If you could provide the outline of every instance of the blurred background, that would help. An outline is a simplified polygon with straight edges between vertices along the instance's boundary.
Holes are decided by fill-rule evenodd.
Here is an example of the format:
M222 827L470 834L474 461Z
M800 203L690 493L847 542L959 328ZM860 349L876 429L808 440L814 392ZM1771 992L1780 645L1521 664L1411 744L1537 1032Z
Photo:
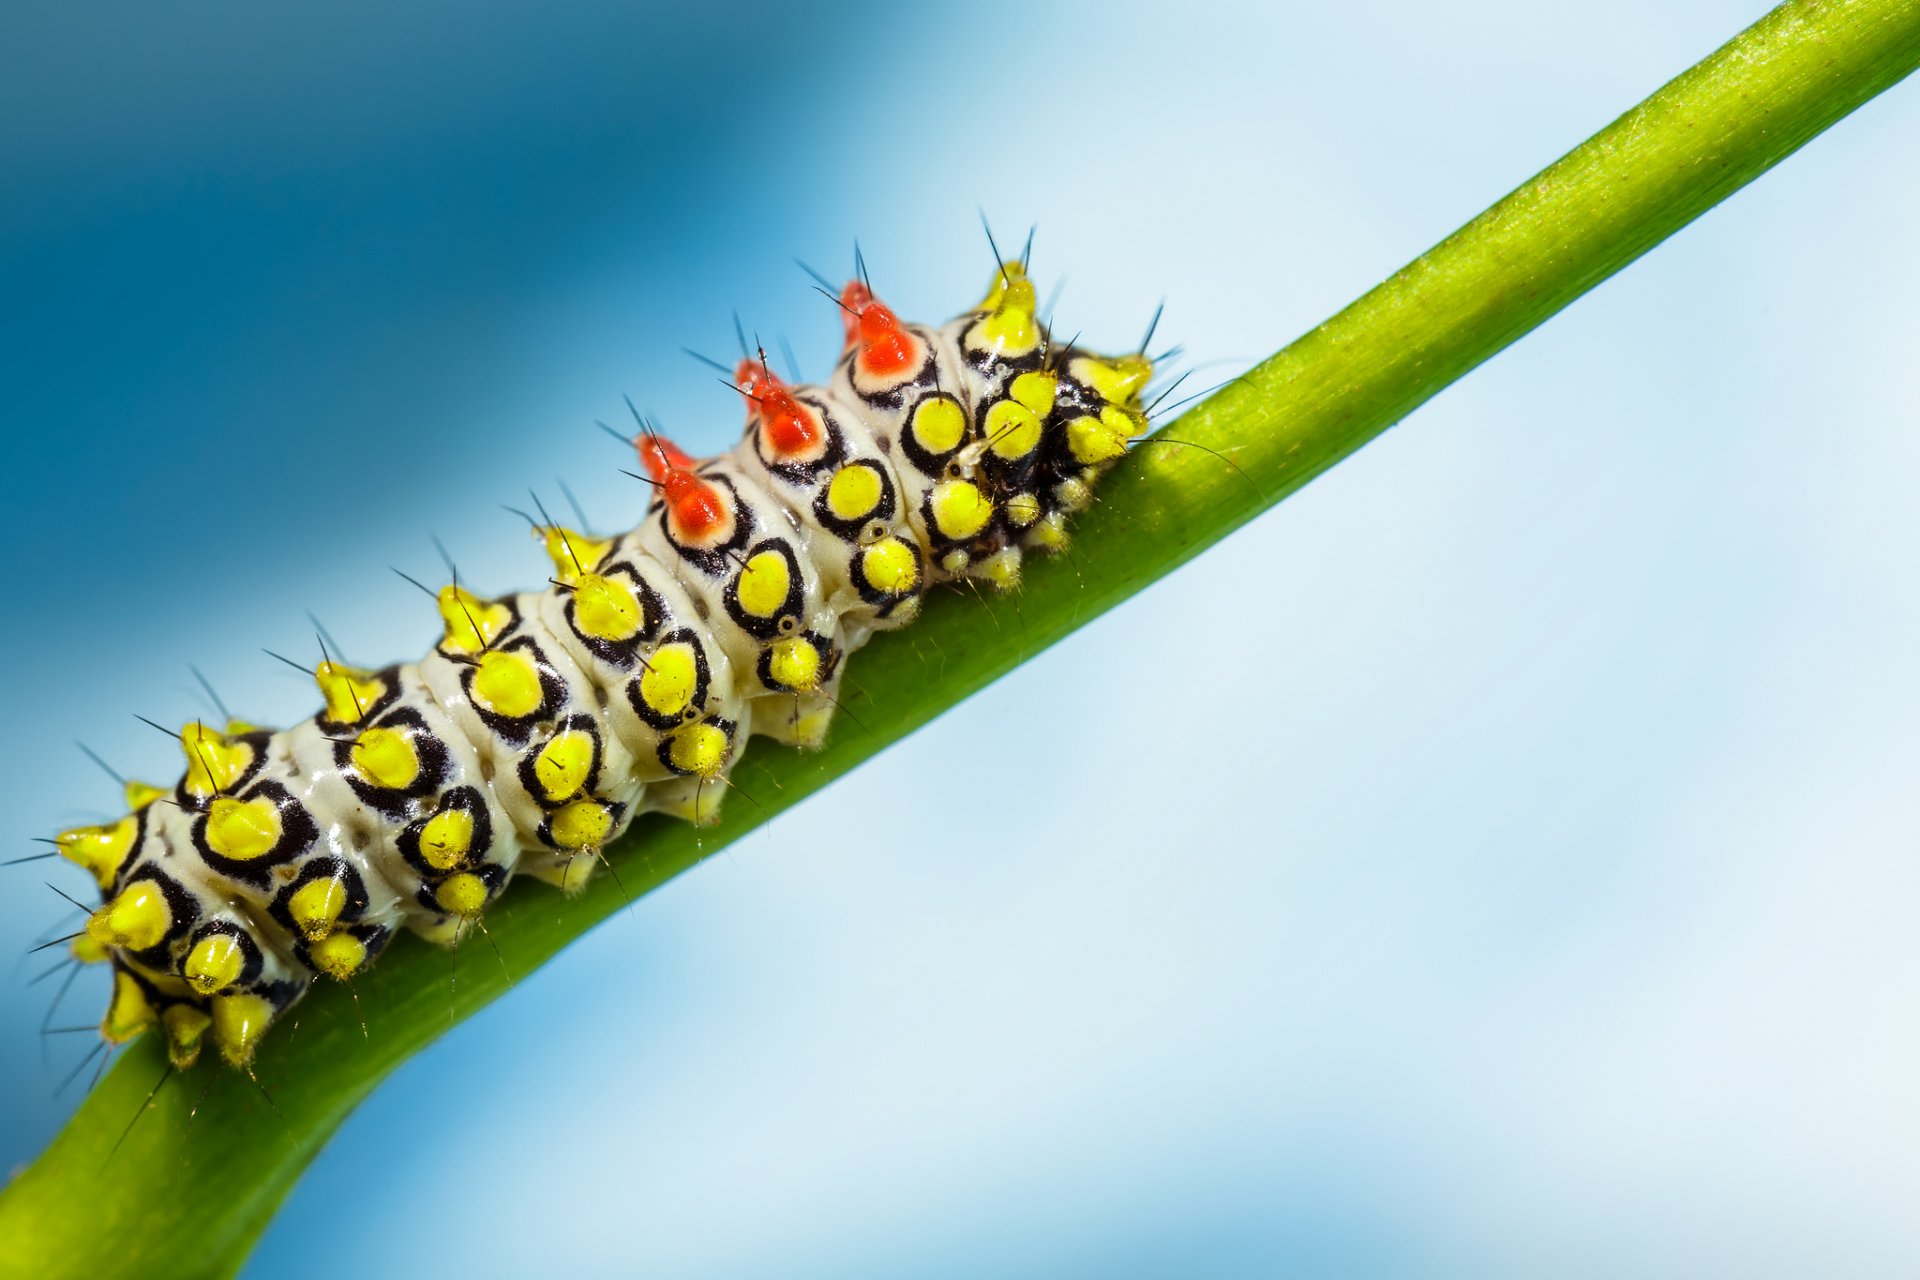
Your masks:
M250 1276L332 1276L347 1255L380 1274L758 1276L1913 1274L1920 1268L1916 894L1920 894L1920 583L1916 380L1920 85L1892 91L1247 530L808 804L611 921L411 1063L343 1128L262 1242ZM6 435L4 853L117 804L75 737L133 776L174 777L175 746L131 717L175 723L208 710L186 667L198 662L240 715L283 724L312 710L307 683L259 652L308 653L310 608L360 661L420 653L434 619L388 566L437 574L436 532L480 587L522 587L545 571L506 503L564 476L603 528L638 518L629 461L591 426L631 393L698 451L735 438L738 403L679 347L731 354L731 309L823 373L839 323L789 259L843 274L858 235L879 289L909 315L938 320L975 299L991 268L976 209L1016 242L1033 222L1041 286L1066 278L1057 323L1097 344L1128 346L1165 295L1163 333L1223 377L1312 326L1762 13L1755 0L1102 4L640 6L569 1L535 5L10 7L0 21L0 407ZM53 1096L91 1038L39 1035L55 985L25 948L53 931L81 872L42 862L0 879L0 1169L30 1160L87 1083ZM1044 718L1049 781L993 818L1025 839L979 842L920 781L936 761L988 752L1011 714ZM1198 657L1226 681L1177 734L1135 712L1136 654ZM1273 613L1249 614L1233 593L1255 568L1282 583ZM50 1025L93 1022L105 995L88 973Z

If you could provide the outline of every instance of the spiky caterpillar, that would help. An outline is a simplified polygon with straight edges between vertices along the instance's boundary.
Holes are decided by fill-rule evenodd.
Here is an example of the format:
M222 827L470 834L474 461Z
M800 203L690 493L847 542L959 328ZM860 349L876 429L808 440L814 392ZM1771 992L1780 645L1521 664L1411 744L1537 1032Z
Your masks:
M1050 341L1021 261L1005 262L981 304L938 330L903 322L857 279L841 292L847 344L828 386L786 386L759 360L743 360L735 377L748 402L746 435L731 453L696 462L650 431L633 441L654 491L645 520L629 534L603 540L549 523L534 526L554 565L549 589L485 601L455 583L436 593L445 634L421 662L360 671L327 657L313 672L325 705L312 719L282 731L192 722L179 732L187 771L171 791L130 783L126 818L58 834L58 849L96 877L104 902L73 942L80 959L110 962L115 982L101 1033L116 1044L159 1026L176 1067L192 1065L209 1036L228 1063L245 1067L267 1029L322 974L344 981L372 962L401 925L439 942L457 941L519 872L574 890L636 814L658 810L700 823L715 819L726 775L752 733L806 749L825 739L846 657L876 632L906 625L930 585L971 577L1005 589L1017 584L1023 551L1062 548L1067 517L1090 501L1093 483L1147 427L1140 397L1153 368L1143 353L1111 359Z

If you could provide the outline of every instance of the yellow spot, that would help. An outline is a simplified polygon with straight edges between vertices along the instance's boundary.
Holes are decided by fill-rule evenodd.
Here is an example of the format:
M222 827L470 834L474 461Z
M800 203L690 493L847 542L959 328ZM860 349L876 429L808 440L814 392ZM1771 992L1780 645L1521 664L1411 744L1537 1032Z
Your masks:
M474 833L474 820L470 813L461 809L448 809L431 817L422 830L419 842L420 856L435 870L448 871L463 865L468 860Z
M1042 513L1042 506L1037 496L1030 493L1017 493L1008 498L1003 506L1009 521L1014 527L1024 529L1038 519Z
M386 684L369 673L331 661L324 661L315 669L315 679L325 701L326 718L337 723L351 724L359 722L367 710L374 706L387 692Z
M939 563L943 571L950 575L957 575L963 572L969 563L971 558L968 552L962 548L956 548L943 555Z
M466 655L480 653L503 631L511 619L511 612L506 604L485 602L463 588L450 585L439 590L437 600L445 631L440 647L448 653Z
M931 492L931 505L935 526L944 537L957 541L973 537L986 527L993 514L993 504L976 485L963 480L941 482Z
M477 917L485 906L488 896L487 884L478 875L468 872L461 872L447 878L435 891L435 898L440 907L450 914L464 918Z
M656 714L664 717L680 715L690 706L698 687L698 672L696 656L691 644L677 642L657 648L640 678L640 695L647 707Z
M1142 354L1132 354L1109 361L1089 356L1082 356L1072 361L1067 370L1073 378L1091 388L1104 399L1116 405L1125 405L1134 402L1152 376L1153 363Z
M944 396L924 400L914 411L909 428L921 449L930 454L942 455L958 447L965 435L967 424L965 413L955 401Z
M367 956L366 944L350 932L341 931L333 933L311 945L308 954L313 966L318 970L337 980L346 980L365 963Z
M829 484L826 495L828 508L838 520L845 521L862 519L877 508L883 495L883 486L879 472L871 464L855 463L841 468L835 473Z
M758 553L749 558L737 579L737 597L743 609L753 617L764 618L773 616L786 602L791 588L791 574L787 558L777 551L767 550Z
M109 886L132 848L138 825L136 819L130 816L106 825L74 828L58 833L55 838L55 844L63 856L90 872L102 888Z
M256 1048L274 1017L271 1003L264 997L251 993L236 993L215 997L211 1004L212 1031L223 1058L232 1066L243 1067L250 1061Z
M247 861L267 855L278 845L282 835L282 825L277 806L269 799L261 798L245 801L223 796L215 799L209 807L205 830L206 844L216 855L238 861Z
M583 534L558 526L535 528L534 536L542 540L554 567L554 577L560 582L572 585L584 574L594 569L612 547L611 540L592 539Z
M155 1021L155 1013L144 989L130 973L116 969L110 1002L101 1027L103 1037L112 1044L124 1043L136 1037Z
M203 1038L211 1023L211 1016L195 1006L184 1003L175 1003L168 1006L160 1018L167 1037L170 1062L176 1069L183 1070L191 1067L197 1060Z
M143 950L157 945L165 936L172 924L172 912L159 885L150 880L140 880L129 886L110 902L93 913L87 925L87 934L103 947Z
M204 938L192 947L182 967L182 975L193 989L202 996L211 996L231 986L240 979L244 969L245 956L240 943L233 937L224 933L215 933Z
M639 632L642 621L642 610L632 590L623 581L594 574L587 574L579 578L573 593L574 621L583 633L593 638L616 642L628 640Z
M511 719L516 719L531 715L539 709L545 698L537 667L527 654L517 651L489 650L479 655L471 682L471 694L475 704L483 710Z
M864 549L861 558L861 572L866 582L876 591L891 594L898 594L912 590L919 581L919 562L914 550L900 538L888 537Z
M1010 397L1043 418L1053 410L1058 384L1058 375L1050 371L1041 370L1022 373L1015 377L1010 387Z
M184 785L190 795L204 797L226 791L234 785L254 760L254 749L248 744L230 740L198 720L183 726L180 736L188 767Z
M612 813L608 807L592 799L582 799L568 804L555 813L550 822L549 833L554 843L564 849L585 849L602 847L608 838L612 827Z
M586 785L592 768L595 751L595 742L591 735L579 730L568 730L557 735L541 749L534 762L535 777L546 802L556 803L574 796Z
M810 641L798 636L778 640L769 646L769 674L772 682L782 688L796 692L811 692L819 682L821 663L819 651Z
M109 951L87 933L81 933L70 942L69 951L79 963L88 964L99 963L109 958Z
M319 940L332 932L348 904L348 887L338 876L325 876L309 881L294 892L288 902L288 911L296 926L309 941Z
M726 732L709 723L700 722L683 726L672 735L669 751L672 766L684 773L702 777L714 777L725 763L729 743Z
M397 790L408 788L420 777L421 762L411 734L402 730L384 727L375 727L364 730L357 736L350 750L351 763L362 778L376 787Z
M129 809L137 813L166 794L166 790L151 784L135 781L130 781L125 784L125 796Z
M998 457L1009 460L1025 457L1039 447L1042 436L1041 420L1033 411L1017 401L1003 399L993 404L988 411L985 427L990 450Z

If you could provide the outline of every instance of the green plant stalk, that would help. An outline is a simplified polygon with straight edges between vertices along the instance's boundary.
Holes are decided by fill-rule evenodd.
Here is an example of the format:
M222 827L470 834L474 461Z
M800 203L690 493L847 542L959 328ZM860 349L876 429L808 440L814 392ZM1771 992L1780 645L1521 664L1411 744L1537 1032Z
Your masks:
M167 1083L129 1134L165 1062L157 1036L130 1048L40 1158L0 1196L0 1275L229 1274L238 1267L301 1172L345 1117L386 1075L438 1035L509 988L502 969L523 975L635 896L664 883L1199 553L1404 417L1416 407L1920 64L1920 5L1911 0L1796 0L1780 7L1346 309L1178 420L1179 441L1147 443L1105 483L1102 502L1082 522L1074 558L1032 565L1018 599L984 602L952 592L929 601L923 619L906 632L881 637L853 661L851 710L824 751L804 756L756 742L734 776L756 805L734 799L716 830L644 819L610 854L623 887L604 875L580 898L518 886L486 917L492 943L468 942L450 993L448 953L405 937L349 992L322 985L266 1044L256 1068L274 1103L242 1076L208 1065Z

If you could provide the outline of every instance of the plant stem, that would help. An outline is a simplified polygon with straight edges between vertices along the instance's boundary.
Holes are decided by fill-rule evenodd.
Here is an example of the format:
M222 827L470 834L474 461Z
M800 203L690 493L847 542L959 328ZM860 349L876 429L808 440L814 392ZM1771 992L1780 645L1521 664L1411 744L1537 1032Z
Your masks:
M453 1023L504 992L506 970L523 975L625 903L695 864L1197 554L1376 436L1441 390L1920 64L1920 5L1911 0L1795 0L1774 11L1353 304L1178 420L1178 444L1148 444L1108 479L1097 507L1082 523L1075 559L1033 565L1016 604L943 594L908 632L881 637L855 659L857 728L843 718L826 750L805 756L757 742L734 776L754 804L735 799L716 830L643 819L610 855L617 872L570 901L538 886L516 887L486 918L491 941L469 942L450 995L448 953L404 937L350 992L323 984L267 1044L256 1068L273 1101L245 1077L208 1064L158 1090L149 1113L127 1134L164 1066L157 1035L128 1050L42 1156L0 1196L0 1271L7 1275L227 1274L237 1268L301 1172L343 1119L385 1076Z

